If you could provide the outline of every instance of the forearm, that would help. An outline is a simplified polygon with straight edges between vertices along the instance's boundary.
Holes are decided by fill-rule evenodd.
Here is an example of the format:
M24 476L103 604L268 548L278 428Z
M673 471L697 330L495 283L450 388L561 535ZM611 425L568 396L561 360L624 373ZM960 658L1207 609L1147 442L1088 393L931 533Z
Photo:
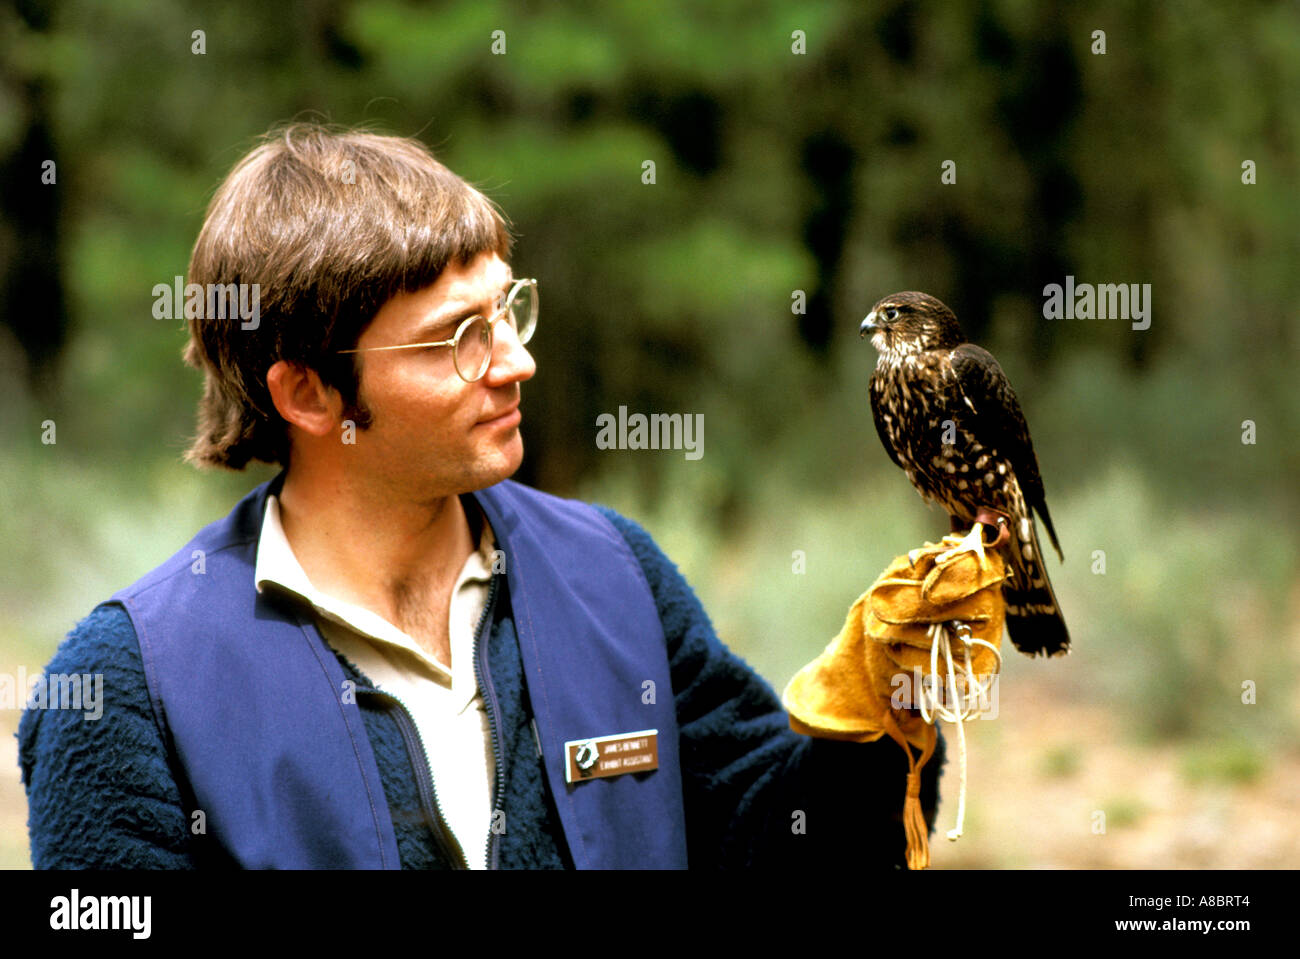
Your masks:
M718 639L704 610L676 568L637 524L607 511L641 563L658 606L667 642L679 728L690 860L693 867L739 867L799 862L803 864L842 862L847 855L863 865L890 866L903 863L906 843L902 820L908 765L900 746L886 738L871 744L814 739L794 732L774 690ZM922 774L922 808L932 825L937 799L937 780L943 759L942 740Z

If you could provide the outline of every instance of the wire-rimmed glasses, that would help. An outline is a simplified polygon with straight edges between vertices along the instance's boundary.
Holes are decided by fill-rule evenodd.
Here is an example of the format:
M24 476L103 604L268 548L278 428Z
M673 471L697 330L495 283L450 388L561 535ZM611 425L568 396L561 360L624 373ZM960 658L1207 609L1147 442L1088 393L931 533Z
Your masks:
M517 280L503 297L498 308L488 317L479 314L466 318L459 326L454 336L448 340L344 350L336 351L341 354L452 346L453 360L458 375L467 382L475 382L483 376L491 363L494 341L493 329L498 321L506 319L515 331L521 344L527 344L535 331L539 306L536 278L522 278Z

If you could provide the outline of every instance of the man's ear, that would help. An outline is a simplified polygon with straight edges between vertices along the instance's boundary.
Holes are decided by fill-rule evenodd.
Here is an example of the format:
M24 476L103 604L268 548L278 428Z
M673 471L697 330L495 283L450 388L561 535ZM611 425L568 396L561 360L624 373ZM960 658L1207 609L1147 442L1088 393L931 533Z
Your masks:
M324 436L336 431L342 411L342 402L337 390L325 385L315 370L281 359L269 369L267 375L267 387L276 409L288 424L299 428L310 435Z

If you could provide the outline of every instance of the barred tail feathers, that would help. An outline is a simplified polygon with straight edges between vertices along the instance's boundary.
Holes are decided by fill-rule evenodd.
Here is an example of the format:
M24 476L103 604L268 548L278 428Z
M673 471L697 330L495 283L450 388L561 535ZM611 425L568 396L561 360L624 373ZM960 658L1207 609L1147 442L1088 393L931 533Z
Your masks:
M1056 655L1068 652L1070 644L1069 634L1047 574L1032 513L1026 509L1013 518L1012 539L1005 549L1013 577L1003 586L1007 610L1007 627L1012 643L1022 652L1032 655Z

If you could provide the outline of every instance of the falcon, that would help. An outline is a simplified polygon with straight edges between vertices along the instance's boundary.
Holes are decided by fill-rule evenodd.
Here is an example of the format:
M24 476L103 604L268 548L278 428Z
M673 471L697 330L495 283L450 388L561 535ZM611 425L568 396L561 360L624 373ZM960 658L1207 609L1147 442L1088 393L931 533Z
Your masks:
M881 298L861 324L859 335L870 338L879 355L869 388L873 418L884 449L926 501L939 503L949 514L953 530L973 530L964 545L983 554L982 530L973 528L983 507L1009 516L1004 557L1012 573L1003 586L1009 635L1016 648L1029 655L1054 655L1069 652L1069 636L1043 562L1033 512L1039 516L1059 557L1063 558L1046 503L1044 489L1027 424L1009 381L993 355L966 341L955 315L944 303L927 294L908 291Z

